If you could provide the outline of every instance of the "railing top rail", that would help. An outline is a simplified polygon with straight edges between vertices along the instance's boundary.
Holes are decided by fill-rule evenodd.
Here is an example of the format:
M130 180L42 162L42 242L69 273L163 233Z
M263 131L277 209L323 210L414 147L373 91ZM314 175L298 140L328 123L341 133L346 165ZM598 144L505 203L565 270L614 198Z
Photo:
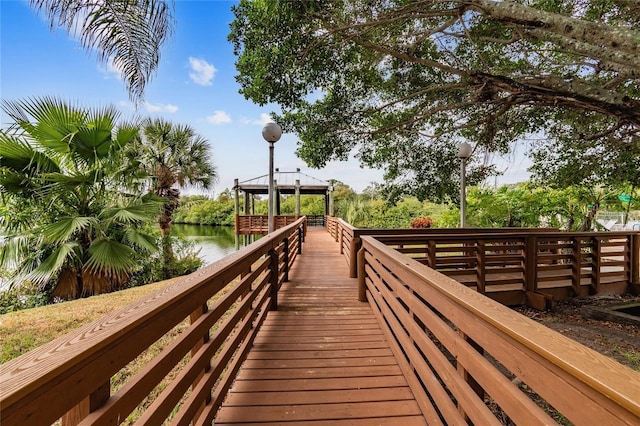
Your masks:
M356 236L367 235L379 237L388 236L402 236L408 238L414 235L418 237L426 235L450 236L452 238L461 235L469 235L473 236L479 234L490 236L497 235L513 234L517 235L544 234L544 237L553 237L557 236L566 237L609 236L621 236L636 235L640 233L640 230L603 231L599 232L586 231L582 232L577 232L561 231L557 228L538 228L520 227L498 228L400 228L396 229L390 228L358 228L353 226L341 218L335 217L331 218L337 222L344 228L350 230L352 234Z
M178 280L164 288L140 299L125 307L104 316L0 366L0 400L5 407L14 403L55 378L69 371L108 350L131 333L160 319L170 311L177 310L187 316L204 303L197 296L215 292L217 278L235 276L242 272L248 262L252 262L280 244L284 238L301 225L306 218L302 217L295 222L278 230L206 267Z
M635 414L640 416L640 401L637 393L640 388L640 374L621 364L601 354L583 346L559 334L540 324L514 312L507 307L491 301L482 295L458 283L454 280L388 247L371 236L363 236L363 247L389 262L395 264L399 267L393 270L394 274L401 278L409 276L417 277L428 282L430 287L458 306L472 313L478 318L512 338L516 341L607 397Z
M493 233L489 232L477 233L451 233L445 229L441 232L417 233L385 233L379 234L374 231L367 235L372 236L381 241L417 241L427 239L451 240L500 239L523 239L529 236L535 236L545 239L556 239L560 240L574 238L591 238L595 237L602 238L620 238L638 234L638 232L628 231L581 232L546 231L544 232L538 232L530 230L526 232L521 231Z

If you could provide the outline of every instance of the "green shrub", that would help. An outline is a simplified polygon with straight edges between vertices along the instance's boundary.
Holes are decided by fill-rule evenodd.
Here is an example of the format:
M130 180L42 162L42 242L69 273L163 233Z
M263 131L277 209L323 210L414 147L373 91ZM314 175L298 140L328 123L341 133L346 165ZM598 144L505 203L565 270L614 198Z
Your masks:
M49 303L50 297L48 290L42 290L37 286L31 283L26 283L20 286L1 291L0 292L0 314L46 305Z
M204 262L199 256L199 250L195 250L195 243L184 239L171 236L174 253L174 258L168 266L170 273L170 277L164 277L163 262L163 258L159 253L148 259L141 269L135 272L130 279L130 286L133 287L144 285L163 280L189 274L196 271L202 266Z

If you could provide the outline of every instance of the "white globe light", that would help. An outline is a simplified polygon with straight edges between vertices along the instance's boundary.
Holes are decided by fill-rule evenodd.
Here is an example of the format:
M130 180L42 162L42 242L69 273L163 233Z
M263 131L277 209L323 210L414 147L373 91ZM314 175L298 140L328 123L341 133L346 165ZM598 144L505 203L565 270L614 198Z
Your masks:
M471 156L472 150L472 146L465 142L463 142L458 145L458 150L456 156L459 158L463 159L467 159Z
M274 122L270 122L265 125L262 130L262 135L264 139L268 142L272 143L277 142L280 138L282 134L282 130L278 124Z

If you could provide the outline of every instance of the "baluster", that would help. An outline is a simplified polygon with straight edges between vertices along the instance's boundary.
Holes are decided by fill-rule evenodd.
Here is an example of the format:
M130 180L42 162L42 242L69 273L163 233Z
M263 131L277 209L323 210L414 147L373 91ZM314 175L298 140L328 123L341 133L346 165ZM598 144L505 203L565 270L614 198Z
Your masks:
M74 426L78 424L91 413L95 411L105 404L110 397L110 380L101 386L89 395L80 403L70 410L62 417L61 422L62 426Z
M271 297L271 310L278 310L278 297L279 265L278 254L276 249L273 248L269 250L270 264L270 275Z

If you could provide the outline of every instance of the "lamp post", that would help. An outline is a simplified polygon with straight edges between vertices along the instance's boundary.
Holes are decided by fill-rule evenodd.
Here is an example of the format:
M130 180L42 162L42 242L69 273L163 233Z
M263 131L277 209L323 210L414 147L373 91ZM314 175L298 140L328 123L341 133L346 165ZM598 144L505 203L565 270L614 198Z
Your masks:
M467 159L471 156L472 150L471 145L465 142L463 142L458 145L458 150L456 156L461 159L461 165L460 176L461 180L460 191L460 227L462 228L466 227L466 163Z
M269 144L269 171L268 194L268 233L272 233L275 229L275 225L273 208L274 178L274 145L280 138L282 134L282 131L279 125L273 122L270 122L265 125L262 130L262 136Z

